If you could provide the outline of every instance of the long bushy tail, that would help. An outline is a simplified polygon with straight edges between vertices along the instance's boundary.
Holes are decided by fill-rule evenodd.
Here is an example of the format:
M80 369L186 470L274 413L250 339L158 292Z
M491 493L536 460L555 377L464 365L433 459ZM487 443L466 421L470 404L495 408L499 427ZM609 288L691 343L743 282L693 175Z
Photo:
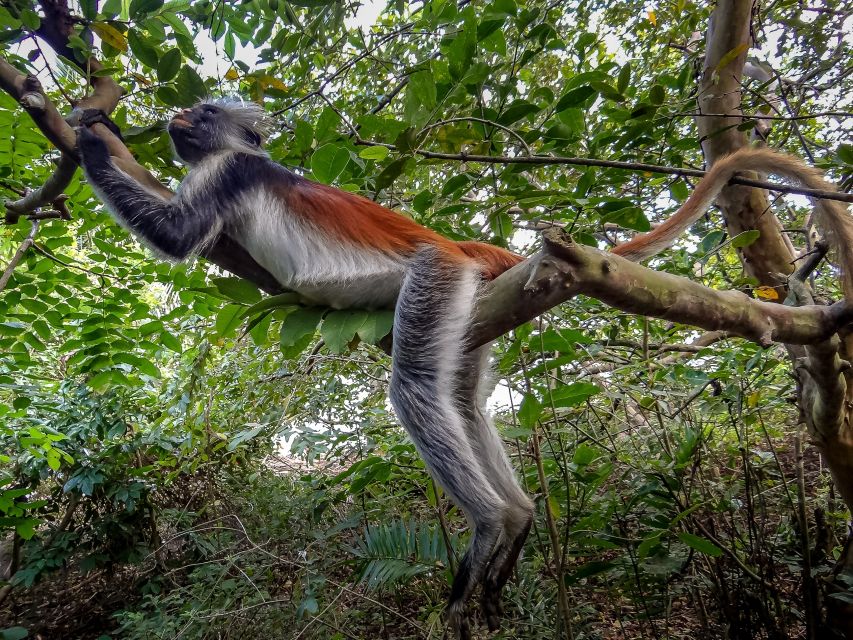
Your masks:
M837 187L825 179L821 171L805 164L798 158L767 149L757 148L744 148L717 161L706 174L688 199L672 217L649 233L639 235L628 242L614 247L613 252L630 260L639 261L653 256L670 246L688 227L701 217L733 176L740 171L752 171L777 175L808 188L826 191L838 191ZM853 299L853 219L842 202L825 199L816 199L814 205L817 224L826 234L829 241L837 251L843 274L843 289L846 297Z

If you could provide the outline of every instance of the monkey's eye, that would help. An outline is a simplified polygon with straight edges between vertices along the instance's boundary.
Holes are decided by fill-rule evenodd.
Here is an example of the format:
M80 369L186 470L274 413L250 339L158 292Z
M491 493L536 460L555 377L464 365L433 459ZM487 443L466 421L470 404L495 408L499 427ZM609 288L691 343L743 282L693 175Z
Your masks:
M201 107L203 113L212 115L218 113L219 109L216 107L209 105L205 105Z

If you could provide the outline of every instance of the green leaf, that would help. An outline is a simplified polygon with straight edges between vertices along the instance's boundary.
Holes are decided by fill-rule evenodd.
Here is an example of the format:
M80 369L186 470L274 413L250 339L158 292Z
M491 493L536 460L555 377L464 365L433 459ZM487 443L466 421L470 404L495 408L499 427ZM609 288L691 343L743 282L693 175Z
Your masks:
M371 146L363 149L358 153L359 157L363 159L380 161L385 159L389 155L390 151L387 147L379 146Z
M190 106L199 100L207 94L207 90L203 80L200 77L197 72L187 65L184 65L179 73L176 81L178 92L182 101L185 106Z
M156 67L157 71L158 80L162 83L168 82L176 76L180 69L182 60L182 56L180 52L177 48L172 48L167 51L159 60Z
M349 151L345 148L337 144L329 143L319 148L311 157L311 170L317 180L326 184L331 184L344 170L349 162L350 156Z
M670 184L670 193L676 201L682 202L688 198L689 194L689 190L684 181L680 179L677 179Z
M93 20L97 15L97 0L80 0L81 11L84 18L89 20Z
M615 88L608 83L600 81L594 81L589 84L601 95L606 99L618 102L623 102L626 98Z
M126 364L143 373L152 377L160 378L160 371L150 360L132 354L121 352L112 354L112 359L114 363L121 363Z
M325 317L321 329L321 335L329 349L334 353L342 353L353 340L366 321L369 314L365 311L333 311Z
M432 72L428 70L425 70L414 73L410 77L407 90L422 108L429 110L433 109L436 105L437 92L435 83Z
M516 122L521 119L538 112L541 110L539 106L525 100L515 100L506 107L497 120L498 124L508 125Z
M136 19L143 15L153 13L159 10L163 6L164 2L163 0L131 0L128 11L129 15L132 19Z
M245 308L244 306L235 304L228 304L219 311L216 318L215 325L215 329L218 335L225 337L234 333L241 322Z
M840 144L837 149L836 153L839 159L844 163L848 165L853 165L853 144Z
M658 84L654 84L651 88L649 92L649 99L652 104L657 106L662 105L665 99L666 93L664 87Z
M394 318L394 312L389 310L368 312L368 316L358 332L359 337L365 342L372 344L376 344L391 332Z
M551 396L554 406L559 407L568 407L575 406L583 402L593 395L600 392L599 387L593 384L584 382L579 382L568 385L558 386L552 392Z
M281 345L286 347L293 346L299 341L307 336L313 336L319 323L323 316L324 310L314 307L303 307L297 309L288 315L283 322L280 334L280 341Z
M573 585L577 583L581 580L614 569L617 565L611 561L593 561L583 565L573 572L566 574L564 580L567 585Z
M163 331L159 334L160 342L161 344L174 352L179 353L183 350L181 344L176 337L167 331Z
M737 248L743 248L752 245L760 236L760 230L749 230L743 232L732 238L731 243L732 247Z
M233 301L249 305L254 305L260 302L262 298L261 293L255 285L245 279L233 277L215 277L210 279L218 290L225 296Z
M651 228L650 222L641 208L634 206L630 206L612 211L606 212L604 216L604 221L614 223L624 228L631 229L642 232L648 232Z
M585 102L598 92L591 86L585 85L570 90L563 95L558 101L555 107L555 112L560 112L567 109L581 106Z
M264 429L265 425L263 424L252 424L252 428L243 430L239 432L228 440L227 449L229 451L233 451L240 445L254 438Z
M620 94L624 94L630 83L631 73L631 67L630 63L626 63L620 70L617 81L617 90Z
M542 412L542 406L538 399L532 393L526 393L523 399L517 415L519 423L523 428L531 429L534 427Z
M28 629L18 626L14 627L10 627L0 631L0 640L21 640L29 636Z
M291 292L286 292L265 298L253 305L246 310L246 317L252 317L260 313L268 310L290 306L299 303L300 297L297 293Z
M582 443L577 446L573 455L572 460L577 466L587 466L602 456L601 451L584 443Z
M680 532L677 537L685 544L699 552L714 557L719 557L723 553L722 549L710 541L704 538L685 532Z

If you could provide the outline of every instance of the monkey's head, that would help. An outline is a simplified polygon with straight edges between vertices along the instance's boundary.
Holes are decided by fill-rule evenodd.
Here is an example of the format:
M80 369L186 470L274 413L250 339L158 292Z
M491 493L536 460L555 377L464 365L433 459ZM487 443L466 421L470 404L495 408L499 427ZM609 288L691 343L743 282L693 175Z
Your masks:
M226 99L206 100L189 109L184 109L174 116L167 127L177 154L182 160L190 164L197 163L209 155L228 150L259 154L264 153L261 147L263 140L271 130L271 122L261 106L251 102L245 102L239 99L227 98Z

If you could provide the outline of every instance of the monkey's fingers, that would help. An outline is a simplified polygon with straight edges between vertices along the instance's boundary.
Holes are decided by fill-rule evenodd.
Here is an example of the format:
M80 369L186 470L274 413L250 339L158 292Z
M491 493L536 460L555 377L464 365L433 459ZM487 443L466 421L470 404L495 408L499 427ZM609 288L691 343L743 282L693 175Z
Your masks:
M109 117L103 110L94 108L88 108L83 110L80 116L80 125L86 128L91 127L96 124L102 124L108 128L114 135L124 142L120 129Z

